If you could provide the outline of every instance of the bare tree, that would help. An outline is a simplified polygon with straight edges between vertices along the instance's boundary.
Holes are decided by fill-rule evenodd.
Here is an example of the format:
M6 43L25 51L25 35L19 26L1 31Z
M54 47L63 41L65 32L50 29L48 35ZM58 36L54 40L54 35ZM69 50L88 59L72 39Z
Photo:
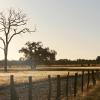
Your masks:
M3 45L3 47L0 47L4 52L4 59L5 63L4 67L4 71L7 71L7 62L8 48L10 41L11 43L12 38L16 36L17 35L22 34L20 33L35 32L35 29L34 31L30 31L29 27L28 29L26 25L28 24L27 23L28 20L25 14L22 13L22 11L16 11L13 9L9 9L7 13L1 12L0 15L0 32L1 36L0 39L2 41Z

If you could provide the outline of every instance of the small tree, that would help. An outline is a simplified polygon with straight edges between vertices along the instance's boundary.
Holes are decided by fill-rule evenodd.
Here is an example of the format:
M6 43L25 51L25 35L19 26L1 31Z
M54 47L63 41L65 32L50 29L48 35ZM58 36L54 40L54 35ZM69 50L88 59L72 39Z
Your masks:
M31 67L32 69L34 67L35 69L37 64L42 64L40 63L44 64L43 63L51 62L55 61L55 57L57 53L55 52L57 51L51 50L48 48L43 48L43 46L41 42L31 42L33 43L28 42L24 45L26 45L26 47L24 47L20 50L19 51L20 53L24 53L25 58L28 60L29 60Z
M4 52L4 59L5 61L4 70L7 71L7 62L8 48L10 41L11 43L12 38L16 36L17 35L22 34L20 33L33 32L31 31L30 30L30 29L26 27L27 23L28 19L27 21L26 15L21 12L23 11L15 11L14 9L10 9L5 15L4 12L1 12L0 15L0 30L1 34L3 34L0 38L0 39L2 42L4 47L0 47Z

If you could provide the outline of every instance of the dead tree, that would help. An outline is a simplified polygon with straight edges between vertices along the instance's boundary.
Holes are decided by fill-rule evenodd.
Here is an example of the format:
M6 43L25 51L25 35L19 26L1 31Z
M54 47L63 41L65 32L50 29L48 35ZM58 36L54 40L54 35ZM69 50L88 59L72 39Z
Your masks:
M5 61L4 66L4 71L7 71L7 60L8 50L9 44L13 38L14 37L17 35L24 33L31 32L35 32L35 29L34 31L30 31L29 27L28 29L27 26L26 27L28 20L25 13L24 15L22 12L23 11L16 11L13 9L9 9L7 13L1 12L0 15L0 40L2 41L3 45L3 47L0 47L4 52L4 63Z

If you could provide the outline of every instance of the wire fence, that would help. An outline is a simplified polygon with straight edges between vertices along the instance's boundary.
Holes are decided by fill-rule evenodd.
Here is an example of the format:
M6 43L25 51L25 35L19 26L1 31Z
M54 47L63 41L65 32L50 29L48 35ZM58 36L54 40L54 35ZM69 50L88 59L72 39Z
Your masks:
M15 80L16 80L14 76L12 74L10 77L10 82L9 86L0 87L0 94L1 92L3 96L0 97L0 100L76 100L82 100L84 92L88 92L91 88L95 87L97 80L99 80L99 71L91 70L86 70L88 71L82 70L82 74L75 73L75 75L71 76L69 71L65 76L58 75L55 77L50 76L52 75L48 75L48 78L40 81L34 81L32 80L32 76L29 76L28 81L28 82L17 84L16 84Z

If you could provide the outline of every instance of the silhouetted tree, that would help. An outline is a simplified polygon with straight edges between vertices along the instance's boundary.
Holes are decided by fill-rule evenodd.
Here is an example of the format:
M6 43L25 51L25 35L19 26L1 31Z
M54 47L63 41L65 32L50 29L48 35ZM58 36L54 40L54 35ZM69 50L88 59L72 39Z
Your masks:
M26 47L24 47L20 50L19 51L20 53L24 53L25 58L30 61L31 68L33 68L33 65L35 69L37 64L42 64L50 62L53 63L51 62L55 61L55 57L57 53L55 52L57 51L51 50L48 48L43 48L43 46L41 42L34 42L30 43L32 42L28 42L24 45L26 45Z
M7 13L1 12L0 15L0 32L1 34L0 39L2 42L4 47L0 47L4 52L4 57L5 61L4 65L5 63L4 68L4 70L7 71L7 62L8 48L10 41L11 43L12 38L16 36L17 35L22 34L20 33L33 32L31 31L30 30L30 29L26 27L27 23L28 19L27 21L26 15L21 12L23 11L16 11L13 9L9 9Z
M100 63L100 56L97 56L96 61L98 63Z

